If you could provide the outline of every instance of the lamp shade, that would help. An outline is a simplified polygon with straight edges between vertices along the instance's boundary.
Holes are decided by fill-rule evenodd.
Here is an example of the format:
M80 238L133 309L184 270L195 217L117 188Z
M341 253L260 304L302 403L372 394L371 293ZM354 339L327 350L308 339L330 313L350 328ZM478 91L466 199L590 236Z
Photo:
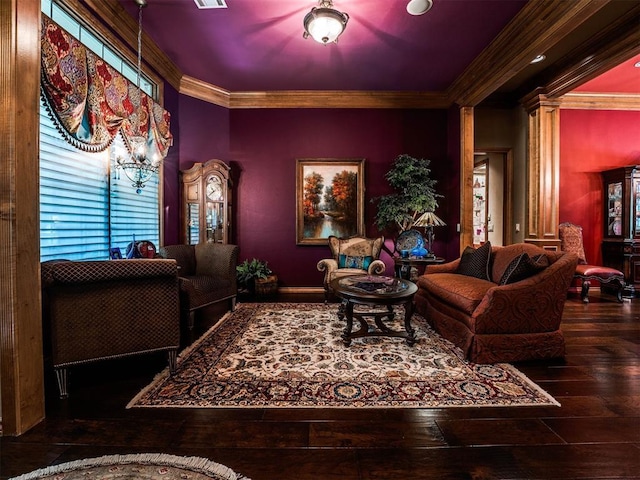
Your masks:
M305 31L303 35L304 39L310 37L322 44L335 43L346 27L349 17L346 13L340 12L332 8L332 1L321 0L318 7L314 7L305 17L303 22Z
M424 213L414 222L414 226L420 227L441 226L446 226L445 222L437 216L436 216L434 212L429 211Z

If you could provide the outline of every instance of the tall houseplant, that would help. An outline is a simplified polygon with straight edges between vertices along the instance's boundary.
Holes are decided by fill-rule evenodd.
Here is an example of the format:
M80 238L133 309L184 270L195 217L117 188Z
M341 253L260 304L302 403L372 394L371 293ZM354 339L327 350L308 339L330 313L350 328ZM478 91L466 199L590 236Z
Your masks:
M427 211L433 211L438 206L437 199L443 197L433 189L437 181L431 178L430 159L419 159L406 154L401 154L396 159L385 176L389 184L395 192L390 194L374 198L370 201L378 204L378 210L375 219L378 230L383 231L393 226L397 227L401 232L411 229L414 223L421 214Z

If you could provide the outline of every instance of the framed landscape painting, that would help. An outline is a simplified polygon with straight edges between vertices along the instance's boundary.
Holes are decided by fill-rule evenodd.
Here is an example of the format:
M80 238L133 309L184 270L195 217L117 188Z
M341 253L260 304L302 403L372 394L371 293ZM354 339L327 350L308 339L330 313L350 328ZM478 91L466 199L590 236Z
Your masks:
M328 237L332 235L342 238L354 236L364 236L364 159L296 159L296 197L297 245L326 245Z

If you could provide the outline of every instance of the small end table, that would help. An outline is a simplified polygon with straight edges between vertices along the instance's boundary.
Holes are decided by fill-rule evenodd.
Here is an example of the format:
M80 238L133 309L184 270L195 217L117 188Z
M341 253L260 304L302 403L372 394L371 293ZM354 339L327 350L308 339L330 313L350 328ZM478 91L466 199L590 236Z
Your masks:
M411 266L422 266L426 269L428 265L440 264L445 263L445 259L441 257L409 257L405 258L399 257L394 257L394 263L396 275L397 277L405 279L410 279Z

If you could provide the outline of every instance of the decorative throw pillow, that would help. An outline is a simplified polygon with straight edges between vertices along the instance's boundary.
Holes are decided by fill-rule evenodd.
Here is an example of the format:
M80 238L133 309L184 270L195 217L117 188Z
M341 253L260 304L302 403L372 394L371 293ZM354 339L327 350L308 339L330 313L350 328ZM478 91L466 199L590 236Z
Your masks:
M548 266L548 262L544 254L538 255L532 259L526 252L524 252L513 259L507 267L499 282L499 285L511 284L525 279L539 272ZM547 265L544 265L544 261L540 258L541 256L545 258Z
M476 249L468 247L464 250L457 268L456 273L490 281L490 272L489 263L491 255L491 242L487 242Z
M536 266L540 267L540 271L541 270L549 266L549 261L546 255L544 254L539 254L532 257L532 260Z
M352 256L344 254L340 254L339 257L338 268L353 268L357 269L368 270L369 266L373 261L373 256Z

